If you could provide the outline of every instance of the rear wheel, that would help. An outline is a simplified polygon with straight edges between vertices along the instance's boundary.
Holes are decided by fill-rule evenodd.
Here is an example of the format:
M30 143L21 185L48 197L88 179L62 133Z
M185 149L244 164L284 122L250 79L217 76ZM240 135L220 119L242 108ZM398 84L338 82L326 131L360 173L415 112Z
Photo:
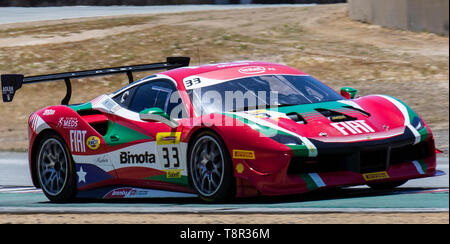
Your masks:
M226 200L234 196L235 192L235 180L233 175L232 162L225 146L221 139L215 134L211 132L202 132L195 139L189 153L189 179L193 187L202 199L212 202L217 202Z
M67 202L74 199L76 192L76 186L75 167L68 149L63 139L55 132L51 132L44 136L44 137L40 142L38 150L37 165L36 169L40 185L47 198L54 202Z

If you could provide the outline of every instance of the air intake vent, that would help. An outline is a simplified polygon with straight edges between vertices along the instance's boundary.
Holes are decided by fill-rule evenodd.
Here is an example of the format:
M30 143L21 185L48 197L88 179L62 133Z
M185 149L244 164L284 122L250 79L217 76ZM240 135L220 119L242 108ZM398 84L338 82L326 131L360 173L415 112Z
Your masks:
M320 113L324 116L328 118L330 121L335 122L347 121L356 120L357 118L346 115L335 111L326 109L319 108L314 110Z
M371 115L371 114L361 109L353 107L354 106L342 106L349 109L355 110L359 112L365 116L368 117L372 116Z
M286 114L289 118L297 123L302 124L307 124L307 122L300 114L293 112Z

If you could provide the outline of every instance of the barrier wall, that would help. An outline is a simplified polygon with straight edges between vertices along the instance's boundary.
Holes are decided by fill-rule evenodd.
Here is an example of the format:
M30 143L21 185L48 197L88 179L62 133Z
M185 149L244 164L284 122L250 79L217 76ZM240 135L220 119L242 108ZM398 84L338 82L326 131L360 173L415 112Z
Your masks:
M431 32L449 36L449 0L348 0L349 6L349 16L353 19L382 26L406 29L414 31L422 31Z

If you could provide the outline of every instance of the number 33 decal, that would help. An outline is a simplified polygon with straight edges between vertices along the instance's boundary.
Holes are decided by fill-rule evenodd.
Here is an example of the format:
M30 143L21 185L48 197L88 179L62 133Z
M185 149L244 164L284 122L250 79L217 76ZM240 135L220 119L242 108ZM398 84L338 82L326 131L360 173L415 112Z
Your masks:
M164 168L179 168L180 166L180 162L178 148L176 147L162 147L162 156L165 161L164 162Z
M159 160L161 164L161 168L164 170L171 169L182 169L184 160L182 146L180 142L181 134L180 132L161 132L156 135L157 148L159 156Z
M184 82L186 88L187 88L193 85L200 84L201 82L200 78L192 78L194 79L186 80Z

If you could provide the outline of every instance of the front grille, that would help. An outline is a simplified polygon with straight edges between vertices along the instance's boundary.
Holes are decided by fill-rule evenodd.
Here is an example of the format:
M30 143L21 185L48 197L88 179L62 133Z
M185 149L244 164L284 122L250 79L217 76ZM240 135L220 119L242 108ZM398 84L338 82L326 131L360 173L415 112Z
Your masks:
M423 142L415 145L409 145L404 147L396 148L391 149L390 156L390 164L395 164L402 163L406 161L410 161L423 159L428 157L431 155L430 150L427 143Z
M415 145L411 145L395 148L385 147L374 149L368 149L344 153L322 154L319 152L319 157L294 157L292 158L288 168L288 174L313 173L327 172L348 171L348 170L361 173L375 172L387 170L389 166L410 161L424 159L431 155L430 151L426 142Z
M344 154L336 155L324 155L317 157L312 158L298 157L293 157L290 162L288 170L288 174L304 173L323 172L333 172L340 171L344 170L344 166L348 155Z
M360 154L360 163L359 161L360 167L359 172L364 173L380 171L387 170L388 166L388 150L389 149L385 148L384 149L372 150L361 151Z

